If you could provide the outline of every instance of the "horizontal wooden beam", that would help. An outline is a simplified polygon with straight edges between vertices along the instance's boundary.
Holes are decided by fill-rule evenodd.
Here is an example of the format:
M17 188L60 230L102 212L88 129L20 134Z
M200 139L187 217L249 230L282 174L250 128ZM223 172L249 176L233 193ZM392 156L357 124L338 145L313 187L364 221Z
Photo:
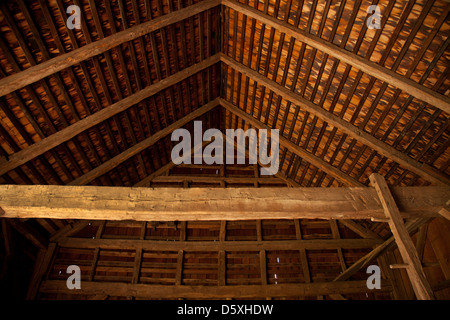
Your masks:
M182 70L175 74L143 89L77 122L45 138L14 154L10 155L8 159L4 157L0 158L0 175L1 175L39 156L57 146L67 141L86 130L129 108L147 98L209 67L215 64L219 61L219 55L214 55L192 66Z
M317 157L306 150L295 144L288 139L280 135L279 140L280 145L286 148L291 152L296 154L321 170L333 177L345 183L350 186L358 186L363 187L364 185L355 179L336 168L331 165L318 157ZM220 103L225 109L239 117L258 129L267 129L269 134L271 128L244 111L238 108L229 102L221 98Z
M172 12L152 20L132 27L97 41L51 59L13 75L4 78L0 80L0 96L3 96L47 77L90 58L103 53L123 43L128 42L165 27L183 20L214 7L220 5L220 0L205 0L195 4Z
M299 29L285 22L281 21L247 5L238 2L234 0L222 0L222 4L249 17L253 18L283 33L344 62L362 71L367 74L398 88L409 94L446 112L448 117L450 113L450 98L436 92L376 63L361 57L307 32Z
M180 250L187 251L248 251L271 250L298 250L303 249L314 250L337 249L371 248L382 243L383 239L326 239L304 240L253 241L168 241L148 240L126 239L91 239L66 237L60 239L58 243L60 247L80 248L121 249L171 251L176 251Z
M133 156L151 146L175 130L183 126L191 121L213 109L219 105L219 98L213 100L201 107L191 112L187 115L142 141L133 146L85 174L69 183L69 185L84 185L106 173Z
M3 217L18 218L36 218L113 220L164 221L226 220L283 219L356 219L385 218L383 208L374 188L367 187L361 188L222 188L141 188L118 187L33 185L0 185L0 206L4 211ZM425 218L438 216L438 212L450 197L450 187L393 187L392 191L403 217Z
M221 53L221 61L255 81L271 90L285 99L307 111L315 115L321 119L334 126L355 139L375 150L382 155L398 163L407 169L419 175L425 179L437 185L450 185L450 177L429 165L415 160L387 144L379 140L370 134L324 109L299 95L273 81L256 71Z
M316 283L276 284L278 285L248 285L214 286L163 285L141 284L132 284L116 282L93 282L81 281L81 290L72 290L68 289L65 280L45 280L40 287L40 293L57 293L91 295L97 294L104 295L110 295L113 291L115 296L132 296L146 298L209 298L248 298L281 297L311 296L335 294L345 294L371 292L367 287L365 280L361 281L330 282ZM393 289L388 283L382 282L380 291L386 292Z
M175 175L173 176L158 176L151 181L156 182L167 182L165 183L174 182L182 182L184 181L200 183L221 183L221 182L241 184L245 183L252 184L256 182L263 184L281 184L286 185L285 181L279 178L266 178L258 177L260 178L252 177L232 177L210 176L203 176L181 175Z

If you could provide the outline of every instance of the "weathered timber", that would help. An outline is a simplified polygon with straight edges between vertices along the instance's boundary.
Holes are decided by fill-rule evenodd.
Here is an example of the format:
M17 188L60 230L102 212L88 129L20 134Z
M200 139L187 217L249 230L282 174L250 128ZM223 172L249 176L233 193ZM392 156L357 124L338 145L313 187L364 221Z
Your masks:
M134 296L150 298L226 298L231 296L239 298L274 297L307 296L326 295L336 293L346 294L353 293L370 292L366 285L366 281L348 281L342 282L283 284L273 285L244 285L222 286L190 286L188 285L176 286L141 284L132 284L113 282L83 282L82 289L78 290L69 290L66 285L66 281L60 280L47 280L42 283L40 291L48 293L93 294L109 294L113 291L115 296ZM381 291L390 291L391 287L387 284L383 284Z
M35 185L0 185L0 205L4 211L3 217L18 218L34 218L116 220L160 221L227 220L286 219L308 218L313 219L369 219L373 217L380 219L385 217L382 205L374 188L231 188L227 189L207 188L190 188L186 189L174 188L139 188L117 187L36 185ZM392 192L403 217L425 218L438 216L438 212L450 197L450 189L446 187L430 187L393 187Z

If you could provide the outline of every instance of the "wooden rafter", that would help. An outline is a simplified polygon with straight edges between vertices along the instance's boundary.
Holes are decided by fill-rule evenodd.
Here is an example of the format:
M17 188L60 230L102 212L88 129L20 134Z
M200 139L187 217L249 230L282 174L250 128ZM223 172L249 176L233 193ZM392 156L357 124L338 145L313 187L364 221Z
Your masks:
M323 160L319 158L282 136L280 136L279 139L280 145L286 148L292 152L303 158L320 169L324 171L328 174L345 183L350 186L365 186L356 180ZM258 129L272 129L266 125L224 99L220 99L220 104L225 108L232 113L236 115Z
M183 20L204 11L219 5L220 0L205 0L193 5L170 13L130 28L70 52L51 59L21 72L4 78L0 80L0 97L24 87L62 70L95 56L103 53L126 42L134 40L147 34Z
M292 103L313 114L352 137L380 153L382 155L398 163L407 169L421 176L430 182L441 185L450 185L450 178L443 173L427 164L418 162L410 157L376 138L370 134L320 107L315 104L264 76L258 72L250 68L223 54L220 54L220 60L232 68L238 70L245 75L276 93Z
M69 185L83 185L106 173L133 156L151 146L170 133L186 124L211 110L219 105L219 100L218 98L214 100L188 114L186 116L154 134L148 138L138 143L115 157L105 162L101 165L69 183Z
M363 58L342 48L340 48L322 39L307 32L300 30L289 24L276 18L272 17L246 5L233 0L222 0L222 4L247 16L258 20L265 24L312 47L338 59L364 72L396 87L419 99L432 105L450 114L450 98L449 98L411 80L404 77L380 65Z
M88 129L127 109L145 99L165 89L170 87L194 74L211 66L219 61L219 57L214 55L196 64L143 89L142 90L119 101L49 136L10 156L8 160L4 157L0 159L0 175L5 173L27 162L83 132Z

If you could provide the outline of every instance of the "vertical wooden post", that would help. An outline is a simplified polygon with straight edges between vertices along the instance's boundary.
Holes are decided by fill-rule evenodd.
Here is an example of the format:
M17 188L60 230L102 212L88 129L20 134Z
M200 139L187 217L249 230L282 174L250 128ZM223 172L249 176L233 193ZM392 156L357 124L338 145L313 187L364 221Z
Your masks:
M393 234L403 260L407 264L406 269L417 298L421 300L429 300L434 299L434 294L426 278L416 249L411 239L392 195L385 180L381 175L375 173L370 176L370 181L375 188L381 202L390 227Z
M218 282L219 286L223 286L226 285L226 254L224 250L220 250L218 254ZM219 236L219 241L223 242L226 238L226 221L221 221Z
M183 269L184 251L179 249L177 257L176 278L175 284L178 285L182 285ZM182 223L181 221L180 236L180 241L185 241L186 239L186 223L184 220Z
M177 259L176 279L175 283L176 285L180 285L182 284L183 260L184 252L183 250L179 250L178 252Z
M338 226L337 221L333 219L329 221L332 233L334 239L340 239L340 235ZM338 253L338 257L341 265L342 272L345 272L347 268L344 257L343 252L341 248L337 248ZM334 294L329 296L334 300L346 300L345 297L339 294Z
M260 256L259 254L260 260L261 285L266 285L267 283L267 270L266 251L264 250L260 250ZM257 234L257 238L258 242L263 240L262 229L262 221L257 219L256 224Z

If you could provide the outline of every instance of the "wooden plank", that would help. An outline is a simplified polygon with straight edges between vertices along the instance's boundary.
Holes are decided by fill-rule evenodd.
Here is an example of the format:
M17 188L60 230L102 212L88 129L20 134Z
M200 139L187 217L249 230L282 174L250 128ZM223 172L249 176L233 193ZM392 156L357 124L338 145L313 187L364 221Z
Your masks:
M330 175L342 181L351 186L364 186L363 184L316 156L307 151L303 148L290 141L290 140L280 135L279 140L280 145L286 148L325 172ZM264 129L268 130L269 135L270 133L270 127L259 121L249 114L238 108L229 102L223 99L220 99L220 105L232 113L249 123L253 126L260 130Z
M381 201L386 215L389 219L388 222L404 262L408 265L406 269L415 293L418 299L423 300L429 300L434 299L434 295L430 285L427 280L415 247L401 217L400 212L385 180L381 175L375 173L370 176L370 181L374 186Z
M14 91L31 84L55 73L77 64L85 60L105 52L126 42L131 41L152 32L178 22L214 7L220 5L220 0L206 0L185 8L170 13L141 24L132 27L82 47L56 57L16 74L7 77L0 80L0 96L3 96Z
M169 251L177 251L181 250L186 251L237 251L272 250L294 250L307 249L314 250L343 248L343 249L366 248L370 248L382 242L382 240L372 239L330 239L324 240L320 239L312 240L282 240L260 241L217 241L213 242L209 241L169 241L126 239L95 239L73 238L64 238L59 240L58 244L62 247L75 248L84 248L119 249L124 248L137 250L138 249L148 250Z
M222 4L259 21L308 45L340 60L360 70L365 73L394 86L413 96L438 108L450 115L450 98L436 92L376 63L367 60L356 54L352 53L329 42L291 25L276 18L264 14L257 10L233 0L222 0Z
M5 212L1 217L12 218L42 218L65 219L158 221L221 220L288 219L306 218L317 219L385 219L383 208L374 188L209 188L142 188L91 186L25 185L0 185L0 206ZM392 191L403 217L429 218L438 216L437 212L450 197L450 187L393 187Z
M407 169L421 176L432 183L440 185L450 185L450 178L438 170L427 164L421 163L383 142L359 128L337 116L316 105L310 101L273 81L265 77L256 71L242 64L223 54L220 54L220 60L229 66L239 71L265 87L266 87L290 102L313 114L357 140L377 151L382 155L398 163ZM221 98L221 104L225 107L233 105ZM250 117L249 120L258 121L241 110L240 114L246 117ZM235 108L236 113L241 109ZM280 136L280 145L283 140Z
M232 297L237 298L278 297L312 296L319 295L326 295L336 293L346 294L370 292L366 285L366 281L354 281L318 283L298 284L258 285L209 286L190 286L186 285L180 286L155 285L147 284L135 284L112 282L84 282L80 290L69 290L64 280L46 280L41 287L41 292L48 293L59 293L74 294L93 295L98 294L107 295L113 292L118 296L130 296L152 298L224 298ZM381 291L391 291L391 286L383 284Z

